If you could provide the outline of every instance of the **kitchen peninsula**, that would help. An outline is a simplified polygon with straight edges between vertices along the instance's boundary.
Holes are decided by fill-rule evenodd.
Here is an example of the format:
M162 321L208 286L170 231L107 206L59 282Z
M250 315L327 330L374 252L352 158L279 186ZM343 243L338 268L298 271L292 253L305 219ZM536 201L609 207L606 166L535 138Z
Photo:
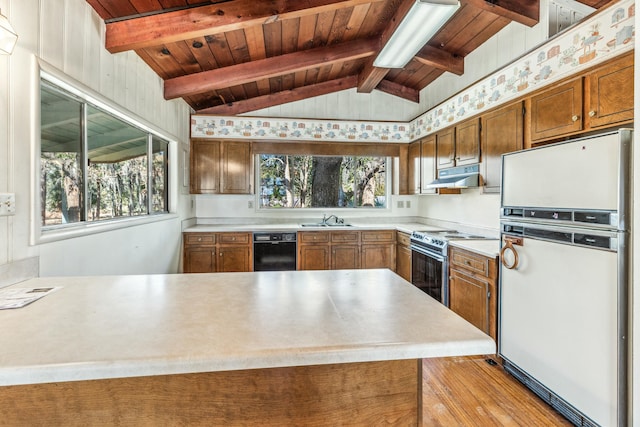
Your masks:
M495 343L490 338L389 270L370 270L311 271L44 278L33 279L13 286L24 288L62 287L57 291L23 308L0 311L0 399L3 403L2 423L47 425L226 425L256 423L263 425L312 425L348 423L367 425L378 423L421 425L421 358L495 353Z

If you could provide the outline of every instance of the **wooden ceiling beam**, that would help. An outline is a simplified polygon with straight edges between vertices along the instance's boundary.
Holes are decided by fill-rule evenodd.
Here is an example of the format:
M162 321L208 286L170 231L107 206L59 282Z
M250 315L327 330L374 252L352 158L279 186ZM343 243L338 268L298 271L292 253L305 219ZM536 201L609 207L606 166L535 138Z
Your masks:
M516 22L532 27L539 22L540 8L540 0L494 0L490 1L484 0L467 0L467 4L471 5L475 7L492 13L509 19Z
M444 50L429 45L425 45L414 58L417 61L423 64L459 75L464 75L464 58L450 53Z
M312 97L328 94L356 87L357 83L357 76L353 75L312 85L310 85L252 98L203 109L197 111L198 114L231 115L235 115L249 112L287 103L298 101Z
M222 3L208 5L112 22L106 23L106 36L105 47L112 53L134 50L190 39L232 31L282 20L317 14L374 2L383 0L273 0L269 1L235 0Z
M183 76L165 80L164 85L164 93L165 99L172 99L230 87L260 80L328 65L336 63L364 58L374 55L379 49L379 41L375 38L365 40L354 40L342 43L278 56Z
M388 73L390 69L376 67L372 65L375 58L370 58L366 63L359 75L358 78L357 92L362 93L371 93L385 77Z
M417 103L419 103L419 99L420 95L419 91L391 81L386 79L381 81L378 85L376 89L389 94Z

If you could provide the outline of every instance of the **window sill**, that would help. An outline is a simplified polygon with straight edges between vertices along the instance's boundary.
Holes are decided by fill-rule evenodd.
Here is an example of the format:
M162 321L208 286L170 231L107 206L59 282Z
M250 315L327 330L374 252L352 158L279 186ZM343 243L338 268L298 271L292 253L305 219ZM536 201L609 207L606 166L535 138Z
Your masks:
M43 244L63 240L80 237L132 227L163 221L172 220L178 218L178 215L174 213L165 214L147 215L139 217L104 221L93 223L70 224L70 225L57 228L40 231L40 235L35 238L33 244Z

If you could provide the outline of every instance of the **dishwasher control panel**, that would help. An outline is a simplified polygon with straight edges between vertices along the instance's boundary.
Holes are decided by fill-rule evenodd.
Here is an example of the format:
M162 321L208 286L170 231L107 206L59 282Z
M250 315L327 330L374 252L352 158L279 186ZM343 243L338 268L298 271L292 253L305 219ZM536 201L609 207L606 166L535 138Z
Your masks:
M276 233L270 232L268 233L254 233L254 242L296 242L296 232L280 232Z

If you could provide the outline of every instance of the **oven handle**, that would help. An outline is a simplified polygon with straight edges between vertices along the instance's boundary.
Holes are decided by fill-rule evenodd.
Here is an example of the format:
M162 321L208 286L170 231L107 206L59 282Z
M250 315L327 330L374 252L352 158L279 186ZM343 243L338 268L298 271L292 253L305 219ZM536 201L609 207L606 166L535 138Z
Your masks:
M410 247L411 250L416 252L420 254L434 259L438 261L443 262L445 261L445 257L441 254L434 252L426 250L423 248L418 246L412 245Z

